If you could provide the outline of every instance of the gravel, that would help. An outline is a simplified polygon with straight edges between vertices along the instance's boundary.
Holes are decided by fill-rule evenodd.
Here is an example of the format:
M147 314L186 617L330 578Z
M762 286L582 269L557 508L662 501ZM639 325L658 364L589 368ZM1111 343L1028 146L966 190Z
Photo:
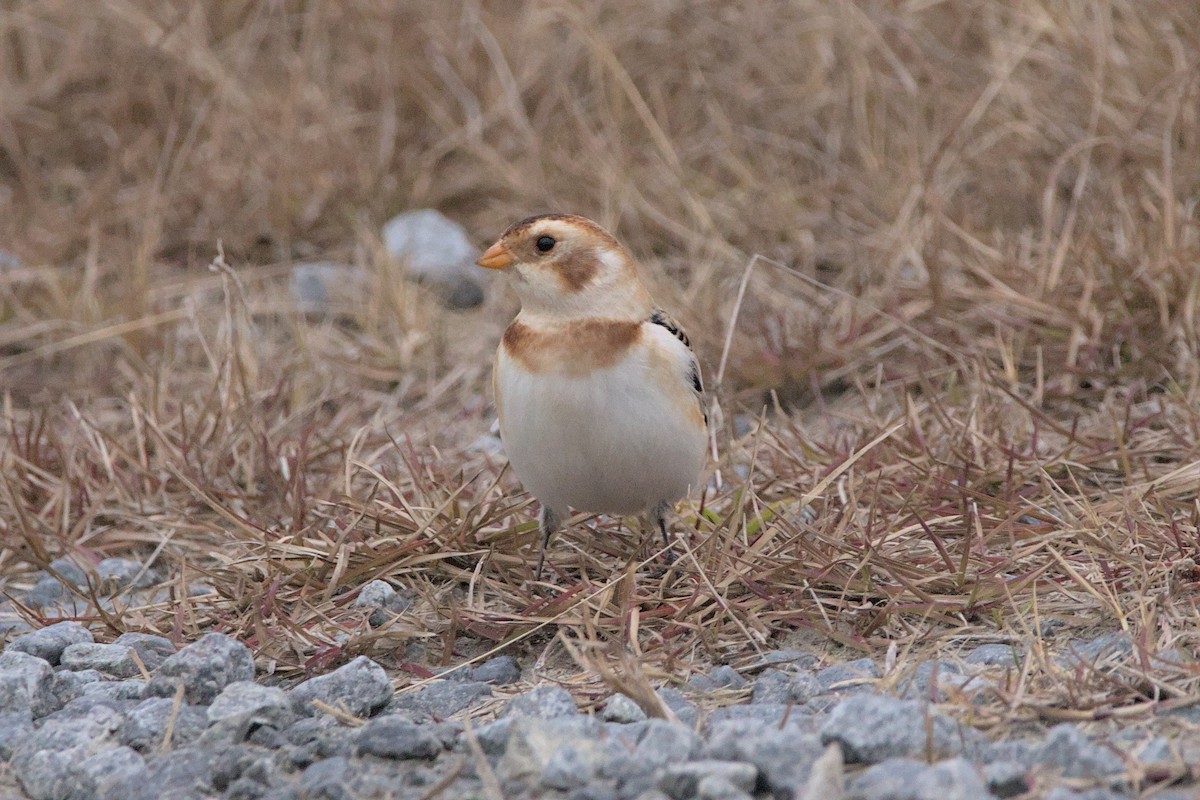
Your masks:
M551 683L516 692L531 666L507 654L442 672L442 677L396 694L385 667L364 656L289 687L256 676L250 650L231 637L212 632L177 650L168 639L134 632L101 643L80 623L67 621L24 632L14 630L0 657L0 796L41 800L200 798L290 800L421 797L442 784L441 797L489 796L497 780L505 797L543 797L564 800L779 800L804 797L810 781L821 781L831 763L845 786L843 798L933 800L1018 798L1035 790L1056 800L1122 800L1133 796L1133 769L1174 763L1182 746L1184 762L1195 764L1200 752L1166 731L1129 729L1106 736L1084 725L1062 724L995 742L934 705L950 685L957 691L975 677L998 676L1021 662L1022 646L982 644L956 660L932 661L883 674L869 658L823 666L815 656L790 649L767 653L755 664L717 666L657 692L680 722L651 718L626 695L579 695ZM1072 647L1069 662L1112 663L1128 656L1124 638L1107 635ZM359 594L364 617L386 608L388 619L405 612L390 585L382 584ZM140 568L112 564L107 579L136 587ZM1167 799L1194 796L1198 786L1182 783L1157 794ZM1164 714L1163 724L1185 719Z

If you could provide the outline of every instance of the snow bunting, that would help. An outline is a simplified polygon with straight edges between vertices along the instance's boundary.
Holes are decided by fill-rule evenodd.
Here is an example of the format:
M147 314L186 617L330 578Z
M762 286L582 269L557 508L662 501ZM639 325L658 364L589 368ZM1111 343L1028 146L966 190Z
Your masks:
M669 549L667 516L675 501L688 494L706 463L707 421L700 370L686 334L653 302L625 248L593 221L574 215L542 215L513 224L477 261L480 266L508 273L523 307L504 333L494 362L493 385L501 438L516 474L542 505L539 518L541 542L535 578L540 581L547 545L571 508L585 512L645 516L657 524Z

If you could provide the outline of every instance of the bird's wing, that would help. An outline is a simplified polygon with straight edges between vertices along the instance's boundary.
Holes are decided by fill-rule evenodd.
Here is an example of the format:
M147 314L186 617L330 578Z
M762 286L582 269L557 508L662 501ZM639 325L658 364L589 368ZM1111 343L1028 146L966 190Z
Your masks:
M705 425L709 422L704 388L699 363L691 347L689 337L680 325L662 309L655 309L649 318L650 323L663 327L686 347L690 358L688 376L693 390L704 416Z

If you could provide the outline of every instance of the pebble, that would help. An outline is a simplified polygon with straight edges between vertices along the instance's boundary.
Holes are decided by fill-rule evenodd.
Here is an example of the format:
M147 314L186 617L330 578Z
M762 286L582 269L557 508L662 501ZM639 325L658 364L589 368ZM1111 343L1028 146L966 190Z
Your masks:
M7 645L5 652L21 652L43 659L52 666L58 665L64 650L72 644L95 642L91 632L81 624L71 621L64 621L20 635Z
M212 702L224 687L233 682L253 680L255 672L252 657L248 649L235 639L220 633L208 633L163 661L147 686L147 693L153 696L174 696L179 686L183 686L185 702L204 705Z
M152 570L146 569L142 563L134 560L122 558L106 558L99 562L94 569L99 583L98 590L107 593L114 593L127 588L140 589L155 585L159 579L157 574Z
M505 716L522 717L546 720L564 716L572 716L580 714L569 691L557 686L547 684L512 698L501 713Z
M142 675L135 657L136 650L126 645L93 643L88 642L69 645L61 653L61 664L65 669L74 671L93 670L118 678L128 678Z
M807 669L789 673L775 668L768 668L759 675L754 684L750 703L759 704L787 704L804 703L821 692L822 688L816 676Z
M430 730L432 726L420 726L397 715L389 715L371 720L357 732L354 746L356 754L388 759L432 759L442 752L442 743Z
M965 656L964 662L971 665L986 666L995 666L1019 668L1022 658L1021 653L1011 645L1005 644L989 643L978 646Z
M363 586L353 604L354 608L369 610L368 624L374 627L381 627L398 615L411 608L413 601L405 595L398 593L390 584L381 580L374 580Z
M1051 728L1037 754L1037 760L1045 766L1059 771L1063 776L1073 778L1101 778L1124 772L1123 760L1108 747L1092 742L1086 734L1077 727L1069 723L1063 723Z
M125 713L120 736L121 743L144 753L160 750L169 728L171 733L170 746L177 747L190 744L203 733L208 724L208 717L204 708L199 706L180 704L177 708L173 698L149 698L139 703Z
M467 708L492 695L491 685L475 681L461 682L450 680L433 682L415 691L402 693L394 698L390 707L397 710L411 712L421 716L445 719Z
M121 727L121 714L106 708L94 708L83 714L64 719L47 720L38 730L15 747L11 763L13 771L21 785L33 800L63 800L78 781L73 767L96 754L118 746L117 736Z
M976 800L989 796L978 769L972 763L960 758L950 759L931 766L915 759L893 758L872 766L854 779L850 787L850 797L866 800Z
M645 711L634 701L625 695L621 694L616 694L608 699L601 714L602 719L610 722L624 724L643 721L647 719Z
M695 725L699 716L699 711L696 705L689 700L683 693L672 687L665 687L656 691L658 695L668 709L673 713L680 722L690 727Z
M778 796L801 796L814 762L821 756L825 749L817 735L806 731L794 724L765 726L758 723L741 720L731 720L712 725L704 752L706 758L750 763L756 767L768 787Z
M135 651L147 670L152 671L158 668L167 658L175 653L176 649L170 640L161 636L135 632L126 632L116 638L112 644L126 646L131 648Z
M841 745L846 761L871 764L897 757L917 757L929 750L942 755L955 755L962 749L963 739L958 725L950 718L936 713L916 701L904 701L879 695L856 694L843 701L832 710L821 729L821 739L824 744L835 742Z
M695 676L689 682L689 686L696 691L706 692L724 689L739 690L746 686L747 682L745 678L733 668L727 665L720 665L707 673Z
M164 637L129 632L110 643L96 643L84 625L67 622L16 634L0 657L0 769L34 800L148 800L159 797L288 800L425 795L451 769L462 770L440 796L487 796L460 722L452 721L488 701L500 717L473 721L473 734L508 797L544 796L573 800L743 800L808 796L809 782L822 785L824 754L834 753L837 781L846 781L845 798L935 800L1018 798L1034 791L1057 800L1117 800L1133 766L1170 763L1179 745L1168 728L1125 729L1106 739L1091 736L1083 725L1063 724L1008 741L985 743L981 734L939 712L926 701L946 687L1015 663L1013 645L980 645L957 661L932 661L902 670L895 684L880 682L876 662L865 658L820 669L812 655L784 650L767 652L754 666L718 666L693 676L684 690L662 687L658 695L684 722L648 719L633 700L616 693L584 714L568 690L550 683L499 702L492 688L519 685L522 666L507 654L447 671L447 678L395 696L385 670L366 656L289 688L256 683L250 651L230 637L212 633L179 650ZM1104 665L1129 656L1121 634L1078 643L1074 652ZM355 602L369 614L402 597L386 582L364 586ZM1170 800L1196 795L1194 782L1158 792ZM364 722L318 712L313 700L342 709ZM131 562L112 575L141 573ZM866 765L841 773L841 761ZM885 685L900 697L876 694ZM137 660L152 674L145 681Z
M227 685L208 707L206 713L208 728L204 734L206 742L219 742L240 743L258 729L269 728L279 731L289 726L297 716L287 692L277 687L263 686L250 681L239 681Z
M752 764L736 761L698 760L687 763L669 766L663 772L657 783L657 788L675 800L688 800L698 795L699 785L705 778L714 778L744 793L752 792L758 780L758 769Z
M822 692L837 692L846 694L863 691L870 691L873 681L881 677L878 667L872 659L864 658L825 668L816 673L816 680Z
M510 656L502 655L488 660L471 670L470 676L472 680L498 686L508 685L518 682L521 678L521 670L515 659Z
M392 685L383 668L365 656L360 656L328 674L311 678L296 686L289 693L298 712L304 714L318 713L312 701L317 701L359 717L368 716L386 705L393 695Z
M1029 771L1025 765L1017 761L995 761L985 765L983 771L983 777L989 791L998 798L1011 798L1028 792L1031 788L1028 776Z
M484 293L479 281L481 271L473 263L479 253L462 226L433 209L418 209L399 214L386 223L381 233L385 249L392 258L405 264L409 275L418 280L431 282L442 287L443 300L448 307L458 309L470 308L483 303Z

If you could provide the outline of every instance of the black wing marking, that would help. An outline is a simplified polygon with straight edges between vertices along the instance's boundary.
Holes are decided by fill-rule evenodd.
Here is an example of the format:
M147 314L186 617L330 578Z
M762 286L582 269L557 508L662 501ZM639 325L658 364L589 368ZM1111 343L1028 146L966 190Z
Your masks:
M687 335L680 326L661 309L655 309L652 313L649 320L651 323L659 325L665 328L674 336L685 344L690 349L690 341Z
M691 351L691 347L689 338L681 326L661 309L655 309L649 318L649 322L663 327L679 340ZM693 352L692 354L688 377L701 408L706 426L708 425L709 421L699 364Z

